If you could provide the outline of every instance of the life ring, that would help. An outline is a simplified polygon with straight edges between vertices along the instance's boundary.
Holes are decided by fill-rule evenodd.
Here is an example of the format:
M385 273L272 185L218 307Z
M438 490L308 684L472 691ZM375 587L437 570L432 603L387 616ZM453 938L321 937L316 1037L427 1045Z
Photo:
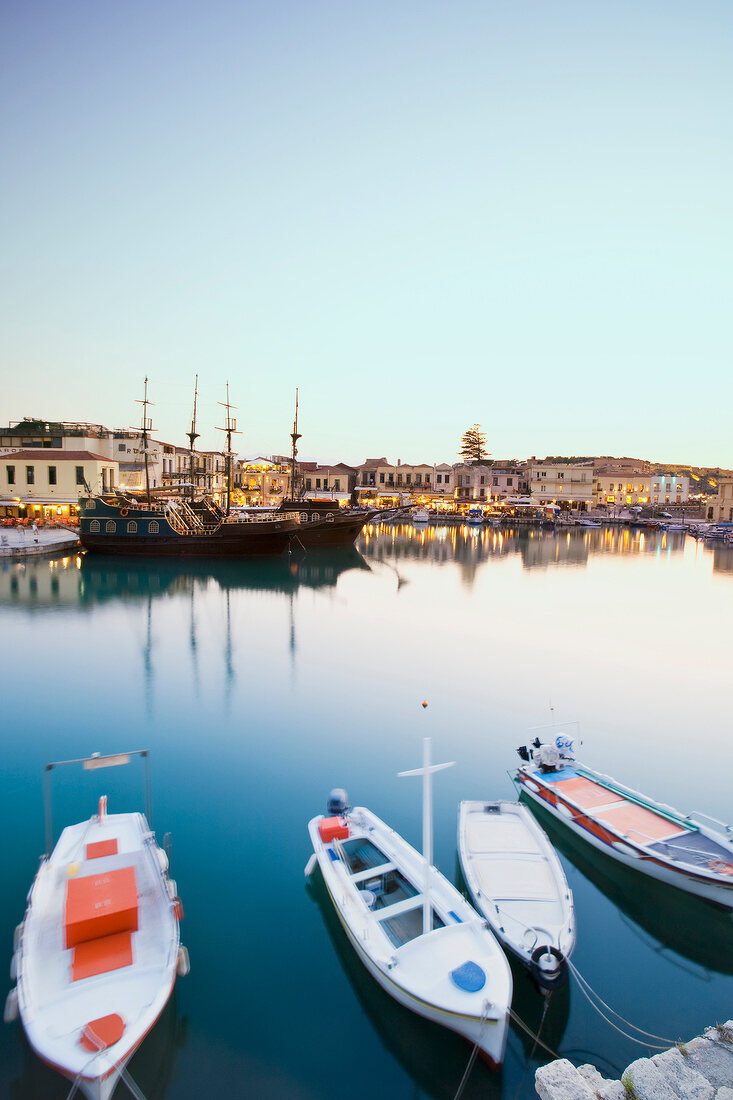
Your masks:
M120 511L120 515L123 517L127 516L129 510L126 508L122 508Z

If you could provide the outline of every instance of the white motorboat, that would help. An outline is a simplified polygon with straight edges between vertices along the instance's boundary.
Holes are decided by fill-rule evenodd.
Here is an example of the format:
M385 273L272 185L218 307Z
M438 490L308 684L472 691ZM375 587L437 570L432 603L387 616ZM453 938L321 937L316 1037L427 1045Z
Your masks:
M497 940L475 910L432 864L431 772L448 765L430 766L428 738L422 769L402 774L424 776L424 856L373 813L364 807L349 808L344 791L332 791L327 816L319 815L308 824L314 853L305 872L310 874L316 859L337 913L353 948L374 978L396 1000L413 1011L466 1037L494 1068L503 1063L512 990L511 970Z
M733 909L733 827L699 812L685 815L579 763L574 756L572 739L560 733L553 743L542 744L537 737L531 745L519 747L518 752L523 762L517 773L517 780L523 792L581 838L609 856L654 878L729 909Z
M429 523L429 512L423 508L419 508L412 512L412 521L414 526L423 526Z
M120 1078L130 1081L125 1065L159 1017L170 996L177 974L188 972L188 956L179 939L179 920L183 912L174 881L168 877L168 861L142 813L107 814L105 795L91 819L65 828L52 852L44 856L31 889L24 919L17 929L12 969L18 985L9 995L5 1016L12 1019L16 1006L31 1047L41 1059L70 1079L88 1100L109 1100ZM80 763L94 769L128 762L131 756L147 753L130 753L62 763Z
M527 807L517 802L462 801L459 808L458 845L462 870L474 903L489 923L495 935L530 971L542 988L551 989L567 977L566 961L574 949L576 932L572 893L556 852Z

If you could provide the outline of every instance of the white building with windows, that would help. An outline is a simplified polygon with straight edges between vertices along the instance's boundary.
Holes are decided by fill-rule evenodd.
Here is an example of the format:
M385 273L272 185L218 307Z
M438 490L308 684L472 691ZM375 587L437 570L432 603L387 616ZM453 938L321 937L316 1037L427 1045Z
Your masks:
M733 478L720 478L718 482L718 492L717 497L709 497L707 515L710 520L717 523L728 523L733 522Z
M593 464L550 463L534 462L530 465L529 490L532 500L541 505L557 504L564 510L587 510L593 505Z
M113 490L118 484L119 471L117 462L87 450L34 449L8 450L0 458L0 495L5 509L33 514L39 519L66 518L75 513L79 497L89 492L104 493Z
M689 490L690 480L688 476L672 474L660 474L648 471L632 473L627 469L617 469L605 467L594 473L594 498L596 505L618 510L634 506L657 506L663 509L665 504L684 504L689 498Z

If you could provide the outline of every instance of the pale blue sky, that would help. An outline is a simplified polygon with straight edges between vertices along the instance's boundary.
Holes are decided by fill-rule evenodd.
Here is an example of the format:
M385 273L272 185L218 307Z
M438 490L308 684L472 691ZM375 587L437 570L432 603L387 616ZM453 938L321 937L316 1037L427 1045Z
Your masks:
M727 0L452 2L289 3L7 0L0 10L0 109L2 113L2 246L0 257L0 422L28 416L134 425L147 372L157 436L183 445L198 372L202 446L217 447L227 379L240 422L239 451L288 451L296 384L300 389L301 456L357 463L379 454L405 461L454 461L461 433L477 420L496 456L609 453L733 467L731 350L733 143L733 5Z

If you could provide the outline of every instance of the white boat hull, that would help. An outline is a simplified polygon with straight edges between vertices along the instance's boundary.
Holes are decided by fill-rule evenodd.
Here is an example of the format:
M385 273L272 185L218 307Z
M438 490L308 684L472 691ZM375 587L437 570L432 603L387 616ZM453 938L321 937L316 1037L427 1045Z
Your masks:
M347 815L352 842L366 839L387 857L384 862L352 875L337 842L324 844L319 834L320 817L310 821L309 830L323 879L341 923L359 958L379 985L400 1004L428 1020L452 1030L479 1047L479 1052L495 1068L501 1065L505 1052L512 987L510 969L496 940L475 911L435 868L431 868L430 903L440 924L397 945L387 937L383 928L391 922L391 910L403 917L408 910L422 919L423 895L413 890L413 896L374 911L371 890L379 876L399 874L410 884L420 882L426 871L421 855L366 809L357 807ZM484 987L468 992L451 984L450 972L470 961L479 965L487 981Z
M567 977L566 961L574 950L576 933L572 894L559 860L548 839L526 807L516 802L473 802L459 804L458 851L464 876L475 906L489 923L500 942L528 968L542 987L551 989Z
M656 880L728 909L733 909L733 841L715 830L701 826L668 807L664 807L590 769L578 765L580 777L600 784L609 783L609 803L612 807L626 803L642 812L676 823L684 841L684 831L710 842L711 856L718 850L716 859L696 856L697 866L680 858L669 858L661 847L640 840L638 831L630 825L627 831L613 827L592 808L579 805L575 800L562 794L561 784L552 784L552 775L542 776L530 766L519 768L518 779L525 794L580 839L611 858ZM725 869L718 871L713 870L716 863Z
M175 888L167 874L167 862L142 814L104 815L65 829L51 856L42 862L32 888L15 955L19 1014L31 1046L42 1060L75 1083L88 1100L110 1100L130 1058L161 1015L175 984L178 959L180 902L172 895ZM135 930L120 933L127 939L124 958L114 957L118 932L92 925L97 916L83 918L93 927L69 944L70 882L85 887L94 880L107 881L117 875L130 875ZM120 1029L100 1051L84 1044L88 1025L118 1019ZM114 851L91 855L93 847L113 842ZM90 911L98 910L101 903L93 903Z

